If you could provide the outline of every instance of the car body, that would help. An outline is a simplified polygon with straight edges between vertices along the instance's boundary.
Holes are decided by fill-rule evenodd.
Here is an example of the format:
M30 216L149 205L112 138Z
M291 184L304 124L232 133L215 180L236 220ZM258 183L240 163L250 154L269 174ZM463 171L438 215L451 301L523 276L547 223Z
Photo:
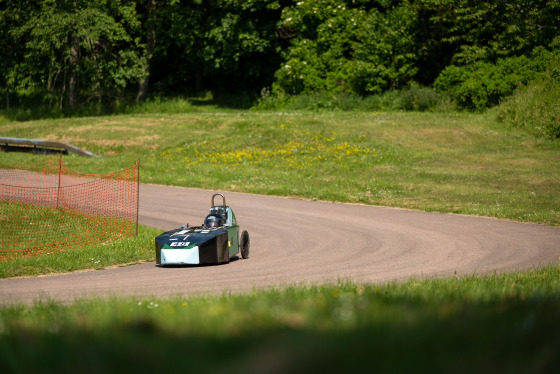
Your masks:
M225 197L219 193L212 195L210 213L206 218L204 225L192 227L186 226L163 233L155 238L156 264L161 265L198 265L228 263L232 257L240 252L244 259L249 258L249 235L247 231L243 231L240 236L240 229L232 209L226 205ZM215 196L221 196L223 200L223 205L214 205Z

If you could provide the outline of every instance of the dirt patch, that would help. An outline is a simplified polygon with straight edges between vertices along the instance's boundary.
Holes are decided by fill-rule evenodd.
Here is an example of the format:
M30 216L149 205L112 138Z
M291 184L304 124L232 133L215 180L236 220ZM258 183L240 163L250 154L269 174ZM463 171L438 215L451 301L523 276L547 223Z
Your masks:
M160 138L160 136L156 134L149 136L141 136L136 138L128 139L112 139L90 140L89 142L102 147L111 147L123 145L124 146L137 146L149 144Z
M147 131L144 129L132 127L116 126L108 126L104 124L97 124L99 125L79 126L81 127L69 128L66 130L69 132L78 132L99 131L102 127L103 131L118 132L131 132L144 133Z

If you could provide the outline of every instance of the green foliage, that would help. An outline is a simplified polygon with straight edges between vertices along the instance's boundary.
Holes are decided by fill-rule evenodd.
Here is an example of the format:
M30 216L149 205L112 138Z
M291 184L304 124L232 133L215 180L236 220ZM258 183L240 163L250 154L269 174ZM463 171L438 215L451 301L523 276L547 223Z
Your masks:
M320 111L324 110L361 111L396 111L400 110L411 111L449 111L455 109L449 101L446 95L438 93L433 89L428 87L421 87L414 84L400 91L386 91L382 93L364 96L353 93L328 93L323 91L319 92L303 93L298 95L272 94L268 91L264 90L259 101L253 106L253 110L305 110Z
M283 5L281 0L263 0L235 1L225 0L211 1L199 0L192 4L170 0L158 2L157 19L157 44L155 49L152 73L156 91L164 95L175 92L184 93L209 89L221 90L229 93L257 88L257 92L263 87L271 84L273 75L279 64L281 41L277 37L277 23Z
M15 64L9 74L14 83L14 89L35 92L44 95L43 101L49 103L50 107L57 106L61 109L67 105L75 106L79 100L87 103L93 101L103 106L105 98L112 99L122 93L129 84L141 78L143 73L139 66L137 53L140 46L130 33L138 28L133 0L109 1L100 2L87 0L75 1L68 0L55 2L47 1L37 2L36 8L26 14L22 14L17 25L11 32L15 39L23 41L25 48L22 59Z
M297 95L286 95L280 94L274 95L266 90L258 102L253 107L254 110L306 110L319 111L330 110L334 111L338 110L347 111L395 111L401 109L399 95L398 91L388 91L381 94L363 96L351 93L327 93L323 91L319 92L304 93Z
M498 120L516 127L522 128L538 136L542 136L554 139L560 138L560 59L556 58L548 67L545 72L516 91L514 95L503 102L496 108L496 113Z
M540 1L536 0L445 0L421 0L418 5L419 12L423 13L425 20L430 23L429 32L437 32L440 42L432 40L425 44L428 49L432 47L443 49L445 54L440 56L455 65L459 66L471 64L477 61L495 62L501 58L525 55L529 55L536 46L548 47L552 40L559 35L558 22L560 15L560 3L555 0ZM432 34L431 40L437 34Z
M440 96L433 89L426 87L420 87L416 85L412 85L412 86L402 91L400 98L402 109L410 111L434 111L442 100Z
M285 53L285 62L276 73L273 93L297 94L324 91L329 93L350 92L366 95L406 87L413 79L430 86L443 69L451 63L456 67L468 70L465 74L452 71L443 73L453 76L441 80L452 80L463 87L456 88L455 97L461 107L479 110L497 104L501 98L513 92L515 75L522 76L516 82L527 80L525 61L515 61L510 58L531 54L536 46L548 47L558 35L557 20L560 15L560 7L557 2L517 1L480 2L451 0L447 1L429 0L418 2L371 2L334 0L324 1L310 0L285 8L282 17L282 28L290 39L290 46Z
M317 94L327 97L374 96L391 91L400 91L416 83L448 92L460 109L481 110L497 104L542 69L538 51L558 49L560 4L557 0L419 0L301 0L193 0L189 2L174 0L40 0L14 1L0 0L0 49L7 52L0 61L0 86L5 98L3 107L17 110L11 117L28 118L45 113L51 116L114 112L128 106L132 99L163 98L190 95L212 90L217 98L245 93L250 101L264 88L280 98L304 93L302 102Z
M383 13L371 10L365 20L361 22L357 35L358 40L354 48L354 64L350 69L352 73L350 77L352 87L356 93L363 94L379 93L389 89L399 89L408 83L415 75L417 71L413 28L416 22L416 14L407 1L400 3L398 7L393 8Z
M380 93L388 89L399 88L408 82L416 72L414 65L414 43L411 31L415 21L415 14L408 2L402 2L396 7L364 9L361 5L352 4L342 0L331 0L327 1L311 0L298 3L285 9L282 15L282 28L291 39L290 47L287 51L285 63L276 73L276 79L273 89L274 93L296 94L323 91L330 93L345 92L364 94Z
M441 92L447 92L457 103L459 107L471 110L483 111L488 108L499 104L501 100L513 94L516 88L526 85L536 75L544 70L546 63L554 56L549 52L539 48L529 57L523 56L500 59L495 63L479 61L471 65L463 66L449 65L438 77L434 83L434 87Z

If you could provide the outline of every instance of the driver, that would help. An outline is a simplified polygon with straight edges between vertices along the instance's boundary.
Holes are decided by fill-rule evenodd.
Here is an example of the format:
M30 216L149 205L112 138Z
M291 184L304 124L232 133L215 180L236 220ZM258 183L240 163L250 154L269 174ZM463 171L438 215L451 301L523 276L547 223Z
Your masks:
M204 227L207 228L215 228L223 226L225 224L225 220L221 215L217 214L211 214L206 217L206 218L204 222Z

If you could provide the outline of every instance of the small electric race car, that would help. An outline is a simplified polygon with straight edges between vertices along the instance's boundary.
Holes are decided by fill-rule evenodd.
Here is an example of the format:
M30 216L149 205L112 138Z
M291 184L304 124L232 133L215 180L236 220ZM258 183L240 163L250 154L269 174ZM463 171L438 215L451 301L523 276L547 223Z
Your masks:
M181 265L185 264L194 265L228 263L232 257L241 252L242 259L247 259L249 255L250 241L249 234L245 230L239 235L239 227L232 209L226 205L225 197L219 193L212 195L210 213L206 218L202 226L194 226L182 225L180 228L163 233L155 238L156 264L161 265ZM221 206L214 205L215 196L221 196L223 201Z

